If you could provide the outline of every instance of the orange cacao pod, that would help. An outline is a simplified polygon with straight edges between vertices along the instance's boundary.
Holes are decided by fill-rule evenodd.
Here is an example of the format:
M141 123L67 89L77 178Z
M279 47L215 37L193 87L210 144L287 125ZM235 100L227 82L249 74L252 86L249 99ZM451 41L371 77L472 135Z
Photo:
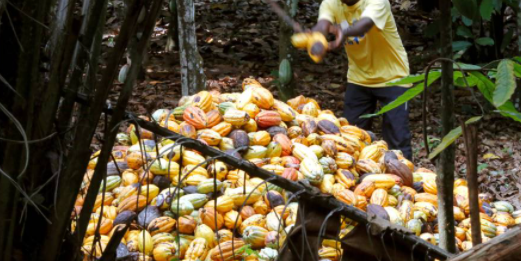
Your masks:
M183 115L183 119L189 124L193 126L197 129L203 129L207 127L207 125L208 121L207 116L203 110L199 108L193 106L189 106L184 110Z

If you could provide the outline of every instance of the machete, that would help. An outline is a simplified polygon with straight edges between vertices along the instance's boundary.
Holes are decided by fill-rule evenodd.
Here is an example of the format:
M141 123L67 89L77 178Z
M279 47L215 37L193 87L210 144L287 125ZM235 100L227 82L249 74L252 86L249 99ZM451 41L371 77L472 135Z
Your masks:
M270 6L273 12L274 12L287 24L292 27L295 32L300 33L304 32L304 30L300 24L292 19L274 0L266 0Z

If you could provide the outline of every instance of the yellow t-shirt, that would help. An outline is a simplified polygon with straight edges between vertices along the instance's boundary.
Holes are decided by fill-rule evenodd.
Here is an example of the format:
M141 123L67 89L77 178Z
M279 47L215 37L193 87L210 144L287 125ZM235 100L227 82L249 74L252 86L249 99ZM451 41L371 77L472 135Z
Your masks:
M374 22L375 26L369 30L367 34L361 37L350 37L345 46L349 62L349 68L347 76L349 82L360 85L370 87L385 87L387 82L391 82L409 75L409 66L406 52L404 48L400 37L398 33L395 21L391 11L389 0L361 0L354 5L350 6L345 4L340 0L324 0L320 7L318 20L327 20L334 24L339 24L343 21L347 21L351 27L357 21L364 17L370 18Z

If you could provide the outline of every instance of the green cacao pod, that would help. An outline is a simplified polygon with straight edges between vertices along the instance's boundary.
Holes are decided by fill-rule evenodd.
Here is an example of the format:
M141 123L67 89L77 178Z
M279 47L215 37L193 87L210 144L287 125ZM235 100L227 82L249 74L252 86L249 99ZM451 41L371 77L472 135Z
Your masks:
M284 85L289 83L291 81L292 77L292 73L291 66L290 62L286 59L283 59L280 64L279 69L279 77L280 83Z

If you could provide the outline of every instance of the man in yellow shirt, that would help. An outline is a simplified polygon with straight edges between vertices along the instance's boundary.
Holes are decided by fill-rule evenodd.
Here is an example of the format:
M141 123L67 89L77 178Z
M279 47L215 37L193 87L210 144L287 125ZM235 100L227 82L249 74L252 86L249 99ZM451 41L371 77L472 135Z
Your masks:
M345 94L344 109L344 116L352 124L365 129L371 129L371 120L358 118L363 114L372 113L376 110L376 103L379 102L383 105L390 103L406 91L408 86L388 86L387 84L409 75L409 66L406 52L401 41L391 9L389 0L323 0L320 7L318 21L313 30L326 35L330 32L336 36L336 40L330 43L330 49L335 49L344 45L349 60L348 83ZM407 103L384 114L382 134L391 149L401 150L408 159L412 159L412 152L410 144L411 136L409 128Z

